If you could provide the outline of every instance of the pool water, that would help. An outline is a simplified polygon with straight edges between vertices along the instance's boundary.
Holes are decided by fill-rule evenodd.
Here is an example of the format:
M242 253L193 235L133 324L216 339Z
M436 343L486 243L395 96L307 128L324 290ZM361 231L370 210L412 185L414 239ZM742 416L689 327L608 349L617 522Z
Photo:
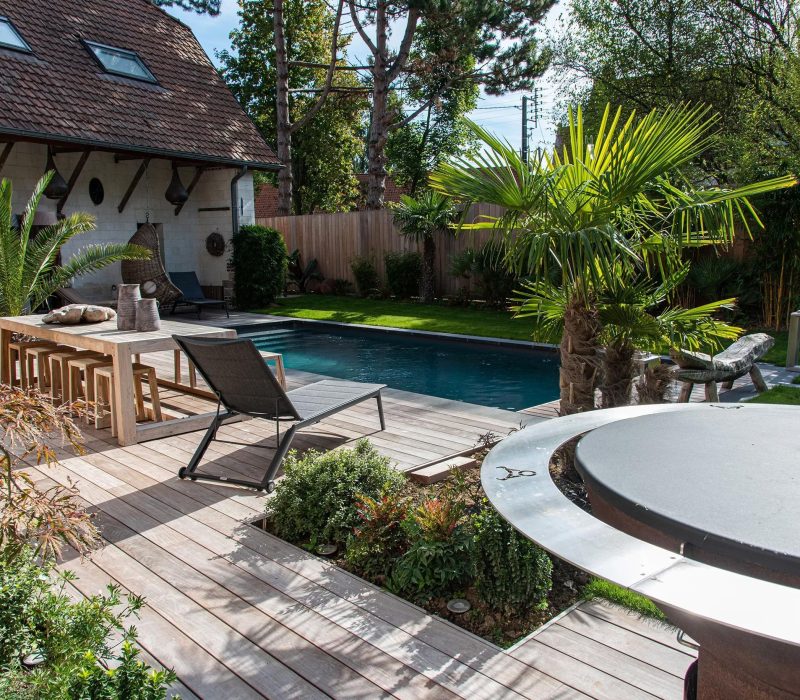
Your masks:
M282 353L285 367L344 379L385 384L393 388L492 407L518 410L558 398L557 358L555 354L526 347L441 339L394 332L305 325L294 323L251 335L259 349Z

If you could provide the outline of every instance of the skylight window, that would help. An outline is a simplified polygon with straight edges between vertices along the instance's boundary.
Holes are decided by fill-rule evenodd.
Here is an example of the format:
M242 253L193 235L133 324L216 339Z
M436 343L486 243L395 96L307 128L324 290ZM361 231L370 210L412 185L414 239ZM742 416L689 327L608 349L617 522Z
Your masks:
M156 79L138 55L132 51L86 41L84 42L88 49L105 70L109 73L139 80L156 83Z
M30 47L8 18L0 16L0 47L23 51L30 53L32 51Z

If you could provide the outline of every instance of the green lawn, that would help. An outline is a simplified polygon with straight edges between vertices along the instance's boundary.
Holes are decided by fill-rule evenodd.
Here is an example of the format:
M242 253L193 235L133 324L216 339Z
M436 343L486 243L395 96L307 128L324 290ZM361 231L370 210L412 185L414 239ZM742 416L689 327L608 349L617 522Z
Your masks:
M800 405L800 389L796 389L788 386L777 386L747 401L750 403L773 404L779 404Z
M765 330L756 330L747 332L764 332L775 338L775 344L764 356L760 361L785 366L788 347L788 331L776 331L767 329Z
M531 340L531 319L513 319L511 313L506 311L434 304L428 305L407 301L365 299L347 296L303 295L279 300L276 306L258 311L262 313L296 318L432 331L521 340Z

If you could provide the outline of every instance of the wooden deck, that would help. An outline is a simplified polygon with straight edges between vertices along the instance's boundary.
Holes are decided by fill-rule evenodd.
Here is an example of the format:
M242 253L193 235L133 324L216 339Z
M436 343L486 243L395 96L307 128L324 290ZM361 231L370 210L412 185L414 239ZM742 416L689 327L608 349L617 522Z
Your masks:
M70 559L63 565L79 574L72 592L89 596L114 580L125 590L146 596L147 602L136 625L145 659L175 669L180 679L174 690L184 698L434 698L682 698L682 676L694 656L674 641L674 633L602 604L584 603L507 652L248 524L262 514L267 496L221 483L179 481L176 471L188 462L201 433L179 435L121 448L106 431L86 430L87 454L62 454L62 464L50 470L31 469L38 480L63 484L75 483L97 517L106 545L88 560ZM379 434L374 404L355 407L302 432L295 447L338 448L366 435L404 471L473 448L480 434L504 435L524 420L544 419L388 389L384 400L388 430ZM215 442L208 454L215 468L254 477L271 456L270 451ZM221 432L226 439L273 445L273 424L248 420L227 426ZM166 392L163 402L177 413L209 408L197 399ZM171 366L171 355L146 357L165 373ZM314 376L289 371L290 386L312 381Z

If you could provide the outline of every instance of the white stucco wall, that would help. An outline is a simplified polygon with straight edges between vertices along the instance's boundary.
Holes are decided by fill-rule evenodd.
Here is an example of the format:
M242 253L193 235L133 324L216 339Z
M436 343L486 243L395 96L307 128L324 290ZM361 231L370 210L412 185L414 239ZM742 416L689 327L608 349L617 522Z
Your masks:
M80 211L92 214L96 219L96 230L75 238L61 251L66 258L77 249L93 243L128 242L149 209L151 222L163 224L166 267L168 271L196 271L202 285L219 285L228 278L227 263L230 253L215 258L206 251L205 240L210 233L217 231L229 242L232 232L231 210L202 212L197 209L208 207L230 207L230 182L237 171L234 167L206 170L179 215L175 217L174 208L163 197L171 177L171 161L153 159L121 215L117 208L140 164L139 160L128 160L115 163L113 153L91 152L64 208L64 214ZM36 181L43 175L46 159L46 147L40 144L16 143L0 175L12 181L14 190L13 203L15 213L21 213ZM96 273L75 280L74 286L91 298L110 299L112 285L121 282L119 263ZM254 223L255 217L252 174L248 173L238 181L240 224ZM56 166L67 181L81 154L67 153L55 156ZM105 197L101 205L95 206L89 195L89 181L96 177L103 183ZM194 168L179 168L182 183L187 187L194 174ZM57 201L44 199L40 208L55 212Z

